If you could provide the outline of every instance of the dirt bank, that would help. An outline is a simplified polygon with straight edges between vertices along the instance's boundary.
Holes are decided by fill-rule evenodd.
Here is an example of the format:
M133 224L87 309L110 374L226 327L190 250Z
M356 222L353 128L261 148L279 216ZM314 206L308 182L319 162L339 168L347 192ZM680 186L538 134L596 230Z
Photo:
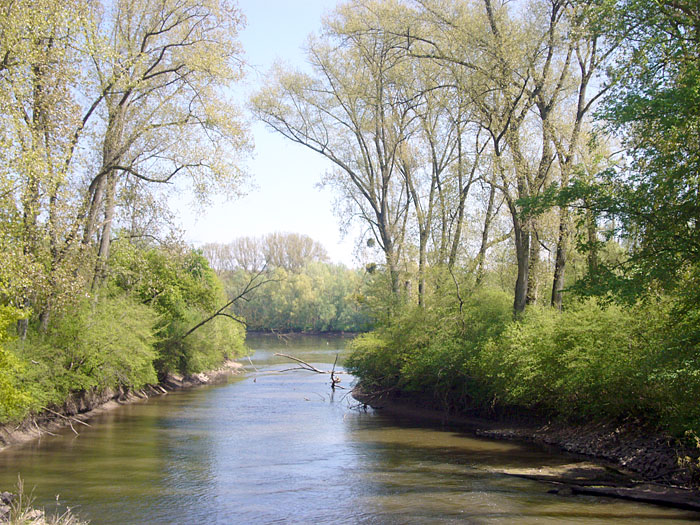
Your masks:
M498 420L459 414L448 414L434 407L433 403L424 396L396 393L369 394L356 387L352 394L360 402L395 415L437 421L469 430L482 437L530 442L548 446L592 460L585 469L580 461L569 466L555 471L545 466L528 472L504 470L503 474L530 478L556 485L555 492L564 486L568 492L602 495L661 504L700 511L700 495L698 473L698 448L684 448L675 439L632 422L622 424L604 423L581 425L548 422L529 417L527 421L511 417ZM688 456L691 465L682 465L679 459ZM610 473L603 482L599 474L604 471Z
M50 435L63 428L69 427L77 434L83 426L89 426L89 420L96 415L129 403L142 401L154 396L164 395L171 391L207 384L213 384L241 371L242 365L234 361L228 361L218 369L185 377L170 373L157 385L149 385L137 391L125 389L106 389L100 392L90 391L73 394L62 406L48 408L41 413L27 418L20 423L0 426L0 452L11 446L30 441L46 434Z

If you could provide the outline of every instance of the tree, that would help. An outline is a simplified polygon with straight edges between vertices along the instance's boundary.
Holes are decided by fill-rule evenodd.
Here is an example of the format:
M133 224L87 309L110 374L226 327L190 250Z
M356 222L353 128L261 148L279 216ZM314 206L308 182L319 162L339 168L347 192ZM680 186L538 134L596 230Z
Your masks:
M26 277L27 286L12 286L16 294L12 299L15 305L28 311L33 308L45 329L52 308L59 308L74 299L74 294L81 282L79 256L70 235L77 213L76 182L73 178L76 161L75 155L85 117L81 115L80 100L84 90L80 83L85 47L84 33L89 30L90 7L79 0L63 0L56 2L3 2L0 26L0 144L0 172L3 212L1 217L4 242L14 254L21 253L24 261L20 275L10 277L20 281ZM26 334L27 316L23 316L20 326L21 336Z
M268 86L255 96L252 102L255 115L285 137L307 147L329 159L337 167L326 182L335 186L349 203L351 209L367 226L383 252L394 295L399 292L399 263L407 218L409 198L397 171L401 145L406 141L411 123L410 106L394 83L404 76L405 63L404 40L399 38L379 38L358 30L358 26L374 27L378 24L376 11L357 2L341 6L334 17L325 20L323 37L309 42L308 54L312 69L311 74L276 69ZM379 10L379 2L370 2L369 6Z
M210 263L212 268L221 274L229 273L241 269L249 273L256 273L264 268L282 268L289 272L298 273L307 265L313 262L327 262L328 255L324 246L306 235L294 233L286 233L276 232L260 237L240 237L228 244L210 243L202 247L203 253Z
M557 127L554 143L560 174L560 187L568 187L575 166L582 163L580 151L582 136L586 135L584 126L596 104L614 85L616 80L612 77L606 82L601 78L603 70L610 64L610 57L620 44L621 36L605 35L601 30L597 19L602 15L588 2L573 3L571 15L572 37L569 46L574 58L570 59L577 65L571 73L571 87L569 96L576 102L571 116L567 118L568 125L562 126L560 121L553 124ZM568 247L569 225L569 213L568 206L560 206L559 227L551 301L551 305L561 310Z
M282 268L290 272L298 273L308 264L315 261L322 262L328 262L328 255L324 247L307 235L292 233L282 233L278 232L266 235L262 240L262 254L267 265L272 268Z
M700 13L695 1L656 2L648 0L624 0L599 22L606 31L624 40L614 73L620 79L614 92L608 98L602 115L621 139L630 159L628 165L608 172L606 191L600 193L596 204L597 212L615 217L621 235L630 240L630 257L624 266L623 285L634 288L634 293L643 293L655 281L670 289L697 271L697 262L700 255L700 200L698 180L700 165Z
M123 178L134 178L143 183L169 183L177 174L186 173L192 178L194 190L204 199L210 183L227 191L234 190L242 172L238 164L239 154L247 149L247 136L234 107L222 90L240 77L240 50L236 38L243 21L240 12L225 0L145 2L141 0L122 0L109 6L111 10L98 23L100 30L94 47L105 46L111 53L93 57L94 70L101 92L106 114L105 130L101 138L101 167L92 179L89 189L90 204L84 230L84 242L90 242L101 224L96 277L101 278L108 257L117 200L118 181ZM98 222L100 210L104 219Z
M455 4L448 11L441 2L420 1L434 30L416 37L418 44L414 53L423 57L460 67L465 71L460 86L474 108L479 124L490 136L494 172L498 177L491 180L503 195L511 215L518 272L515 288L514 310L517 314L538 298L540 253L541 246L539 217L524 213L526 201L539 197L558 175L566 185L574 162L583 124L595 102L609 87L604 85L592 95L586 91L614 48L614 41L604 47L599 32L585 22L585 5L559 1L530 3L528 23L513 15L506 2L483 1L483 6ZM553 301L560 305L565 261L568 217L566 208L561 213ZM576 109L569 118L572 100ZM571 119L572 124L562 124Z

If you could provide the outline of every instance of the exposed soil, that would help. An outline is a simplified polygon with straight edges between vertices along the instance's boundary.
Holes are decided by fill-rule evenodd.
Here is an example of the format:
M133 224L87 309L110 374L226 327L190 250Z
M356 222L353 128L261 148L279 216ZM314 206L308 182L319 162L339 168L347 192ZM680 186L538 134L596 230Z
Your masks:
M234 361L227 361L223 366L215 370L184 377L176 374L169 374L157 385L150 385L138 391L123 389L114 390L109 388L101 391L87 391L72 395L62 406L48 409L37 415L29 417L18 424L0 426L0 451L15 445L36 439L46 434L51 434L63 428L71 427L77 434L82 426L89 425L89 420L96 415L129 403L142 401L154 396L165 395L171 391L219 382L229 376L241 372L242 365Z
M530 414L525 418L513 414L496 419L449 413L439 410L431 400L425 396L389 392L369 394L356 387L352 393L355 399L376 409L408 417L433 420L471 430L477 435L490 438L531 442L552 447L590 459L555 468L544 466L539 469L504 470L503 474L529 478L555 485L553 492L584 493L642 501L700 511L700 495L698 473L698 460L700 449L684 447L674 438L632 422L623 424L603 423L580 425L547 422ZM678 458L688 457L690 462L682 466Z

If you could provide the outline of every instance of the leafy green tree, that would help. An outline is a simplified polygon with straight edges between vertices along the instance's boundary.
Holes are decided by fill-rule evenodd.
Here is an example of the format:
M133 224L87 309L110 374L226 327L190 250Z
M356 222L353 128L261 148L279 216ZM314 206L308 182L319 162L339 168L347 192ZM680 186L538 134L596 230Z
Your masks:
M223 90L241 77L240 47L237 41L237 34L242 24L242 17L235 5L224 0L209 0L194 2L167 1L156 3L137 0L121 0L105 7L105 14L98 20L94 48L107 50L92 60L106 115L104 131L100 140L101 166L89 185L90 204L84 231L84 242L91 242L97 230L101 229L98 246L98 279L108 258L117 201L118 184L125 178L142 184L171 182L176 175L190 175L193 189L204 201L211 186L234 194L241 177L240 154L248 149L246 130L238 116L237 109Z
M166 247L140 247L123 240L117 242L110 261L110 279L117 287L137 297L141 303L149 306L159 315L155 327L159 355L155 365L159 373L174 371L184 373L198 372L221 364L225 358L241 353L244 334L243 329L231 319L222 318L210 323L203 323L201 330L190 331L227 301L223 286L205 258L198 252L177 244Z
M14 304L39 317L43 329L47 327L50 312L71 303L82 283L77 245L71 242L70 232L77 224L78 206L75 198L74 173L77 145L82 127L80 100L85 91L80 71L85 57L84 35L89 29L90 6L80 1L67 0L56 2L2 2L0 28L0 180L2 210L0 221L3 247L11 254L23 256L23 270L13 277ZM19 333L26 335L29 316L23 316ZM16 286L16 280L27 279L25 286Z
M626 0L617 3L605 29L612 32L628 32L615 73L620 77L618 87L608 99L603 116L620 137L629 157L628 165L608 173L597 203L598 211L613 216L630 242L630 258L626 265L625 282L643 291L650 281L662 282L664 286L673 287L674 282L683 281L697 264L700 256L700 199L698 179L700 170L700 14L696 3L691 1L658 2L649 0Z

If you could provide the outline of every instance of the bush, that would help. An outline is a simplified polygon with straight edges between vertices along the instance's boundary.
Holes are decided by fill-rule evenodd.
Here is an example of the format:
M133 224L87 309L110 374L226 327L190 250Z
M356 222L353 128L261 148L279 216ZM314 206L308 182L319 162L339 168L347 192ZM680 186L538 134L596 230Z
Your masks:
M17 383L17 376L21 373L22 369L20 362L15 357L5 346L13 338L9 335L11 330L15 327L17 322L22 316L22 312L9 306L0 306L0 423L16 419L23 414L30 402L30 396Z
M441 297L433 297L424 309L403 306L391 320L370 333L359 337L351 344L353 351L347 365L367 386L377 389L387 388L426 393L448 409L463 410L496 406L526 409L550 417L587 421L631 418L664 428L680 435L700 429L700 353L697 335L698 308L681 308L677 298L651 297L631 307L604 303L593 298L573 303L562 313L550 308L530 307L518 321L512 320L510 295L486 289L464 300L462 311L441 304Z
M153 326L157 317L153 311L123 293L101 296L99 300L85 299L76 310L57 318L45 334L31 334L26 341L14 342L14 352L24 363L23 371L18 376L25 389L31 393L31 409L38 410L45 406L62 404L71 392L121 386L137 388L157 381L153 364L156 354L154 347Z
M483 385L475 373L478 367L476 360L482 343L502 331L511 318L511 302L508 294L495 290L483 290L474 294L467 299L460 310L443 297L436 297L436 302L423 308L406 306L398 310L394 317L371 333L359 336L351 343L352 353L347 363L348 368L362 379L363 383L374 388L395 388L406 391L427 392L447 408L454 408L478 397Z
M630 311L614 305L603 308L594 300L588 300L563 313L549 308L529 308L522 319L511 324L500 337L493 339L483 346L481 358L485 379L489 382L496 398L508 404L540 409L544 412L569 416L620 416L639 412L641 408L638 402L644 391L644 375L638 367L639 349L635 336L635 319Z

